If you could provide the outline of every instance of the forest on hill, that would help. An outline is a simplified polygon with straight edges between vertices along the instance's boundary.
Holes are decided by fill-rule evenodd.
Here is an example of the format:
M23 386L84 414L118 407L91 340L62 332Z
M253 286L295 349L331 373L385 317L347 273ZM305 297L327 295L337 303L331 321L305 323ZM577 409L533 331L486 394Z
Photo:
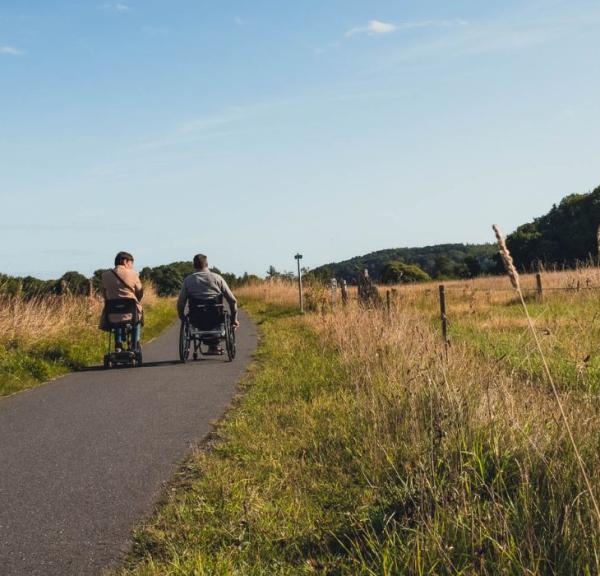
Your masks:
M600 223L600 186L588 194L573 194L565 197L558 205L554 205L548 213L530 222L518 227L516 231L507 237L507 244L518 267L523 270L536 270L540 264L547 268L555 266L562 267L573 267L579 262L592 261L596 262L598 257L598 227Z
M492 244L443 244L417 248L398 248L386 249L359 256L340 262L327 264L314 269L311 273L320 278L333 277L353 282L357 274L366 269L374 280L379 281L386 266L391 263L401 263L415 265L429 277L434 278L467 278L498 271L498 263L496 259L496 247Z

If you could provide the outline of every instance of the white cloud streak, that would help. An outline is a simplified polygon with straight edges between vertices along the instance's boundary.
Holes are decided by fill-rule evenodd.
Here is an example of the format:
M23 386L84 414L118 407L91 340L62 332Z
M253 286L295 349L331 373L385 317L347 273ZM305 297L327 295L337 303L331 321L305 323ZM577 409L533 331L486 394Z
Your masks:
M358 35L378 36L390 34L398 31L418 29L437 28L446 28L463 27L468 25L467 21L456 19L458 20L435 20L413 21L394 23L376 20L372 20L365 26L354 27L346 32L345 36L348 38Z
M350 37L361 34L365 34L371 36L388 34L394 32L397 28L395 24L380 21L378 20L372 20L365 26L355 27L347 31L345 35L346 37Z
M117 2L115 3L107 3L102 5L101 8L107 10L119 13L126 13L131 11L131 7L126 4Z
M15 47L11 46L0 46L0 54L6 55L19 56L23 55L24 53L23 51Z

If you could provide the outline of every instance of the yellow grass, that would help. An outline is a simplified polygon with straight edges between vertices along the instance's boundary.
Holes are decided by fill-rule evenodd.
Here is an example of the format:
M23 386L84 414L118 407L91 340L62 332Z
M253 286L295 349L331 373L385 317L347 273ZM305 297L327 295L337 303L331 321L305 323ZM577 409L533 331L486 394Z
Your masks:
M267 281L249 284L238 289L235 291L240 297L263 301L268 304L279 306L298 306L299 294L297 284L289 281L275 278Z

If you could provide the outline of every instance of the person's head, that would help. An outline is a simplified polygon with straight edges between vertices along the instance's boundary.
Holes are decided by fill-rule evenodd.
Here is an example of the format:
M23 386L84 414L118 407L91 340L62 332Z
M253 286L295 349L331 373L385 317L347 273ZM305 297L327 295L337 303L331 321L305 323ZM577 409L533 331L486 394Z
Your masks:
M131 254L127 252L121 251L116 255L115 260L115 266L119 266L119 265L123 266L127 268L133 268L134 259Z
M193 265L196 270L202 270L208 268L208 259L206 255L202 254L198 254L194 256L193 261Z

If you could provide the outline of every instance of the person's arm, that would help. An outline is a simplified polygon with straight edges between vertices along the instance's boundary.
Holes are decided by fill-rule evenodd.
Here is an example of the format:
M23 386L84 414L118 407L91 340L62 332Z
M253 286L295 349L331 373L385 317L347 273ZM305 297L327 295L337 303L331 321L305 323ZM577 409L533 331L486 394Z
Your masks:
M223 295L227 301L229 305L231 313L232 320L234 324L239 325L239 323L237 320L237 301L235 297L224 279L222 277L220 278L221 290Z
M141 302L144 293L143 288L140 277L136 273L136 281L134 287L134 292L137 299Z
M185 312L185 308L187 301L187 297L188 299L186 284L184 280L178 299L177 304L177 308L179 319L183 319Z

